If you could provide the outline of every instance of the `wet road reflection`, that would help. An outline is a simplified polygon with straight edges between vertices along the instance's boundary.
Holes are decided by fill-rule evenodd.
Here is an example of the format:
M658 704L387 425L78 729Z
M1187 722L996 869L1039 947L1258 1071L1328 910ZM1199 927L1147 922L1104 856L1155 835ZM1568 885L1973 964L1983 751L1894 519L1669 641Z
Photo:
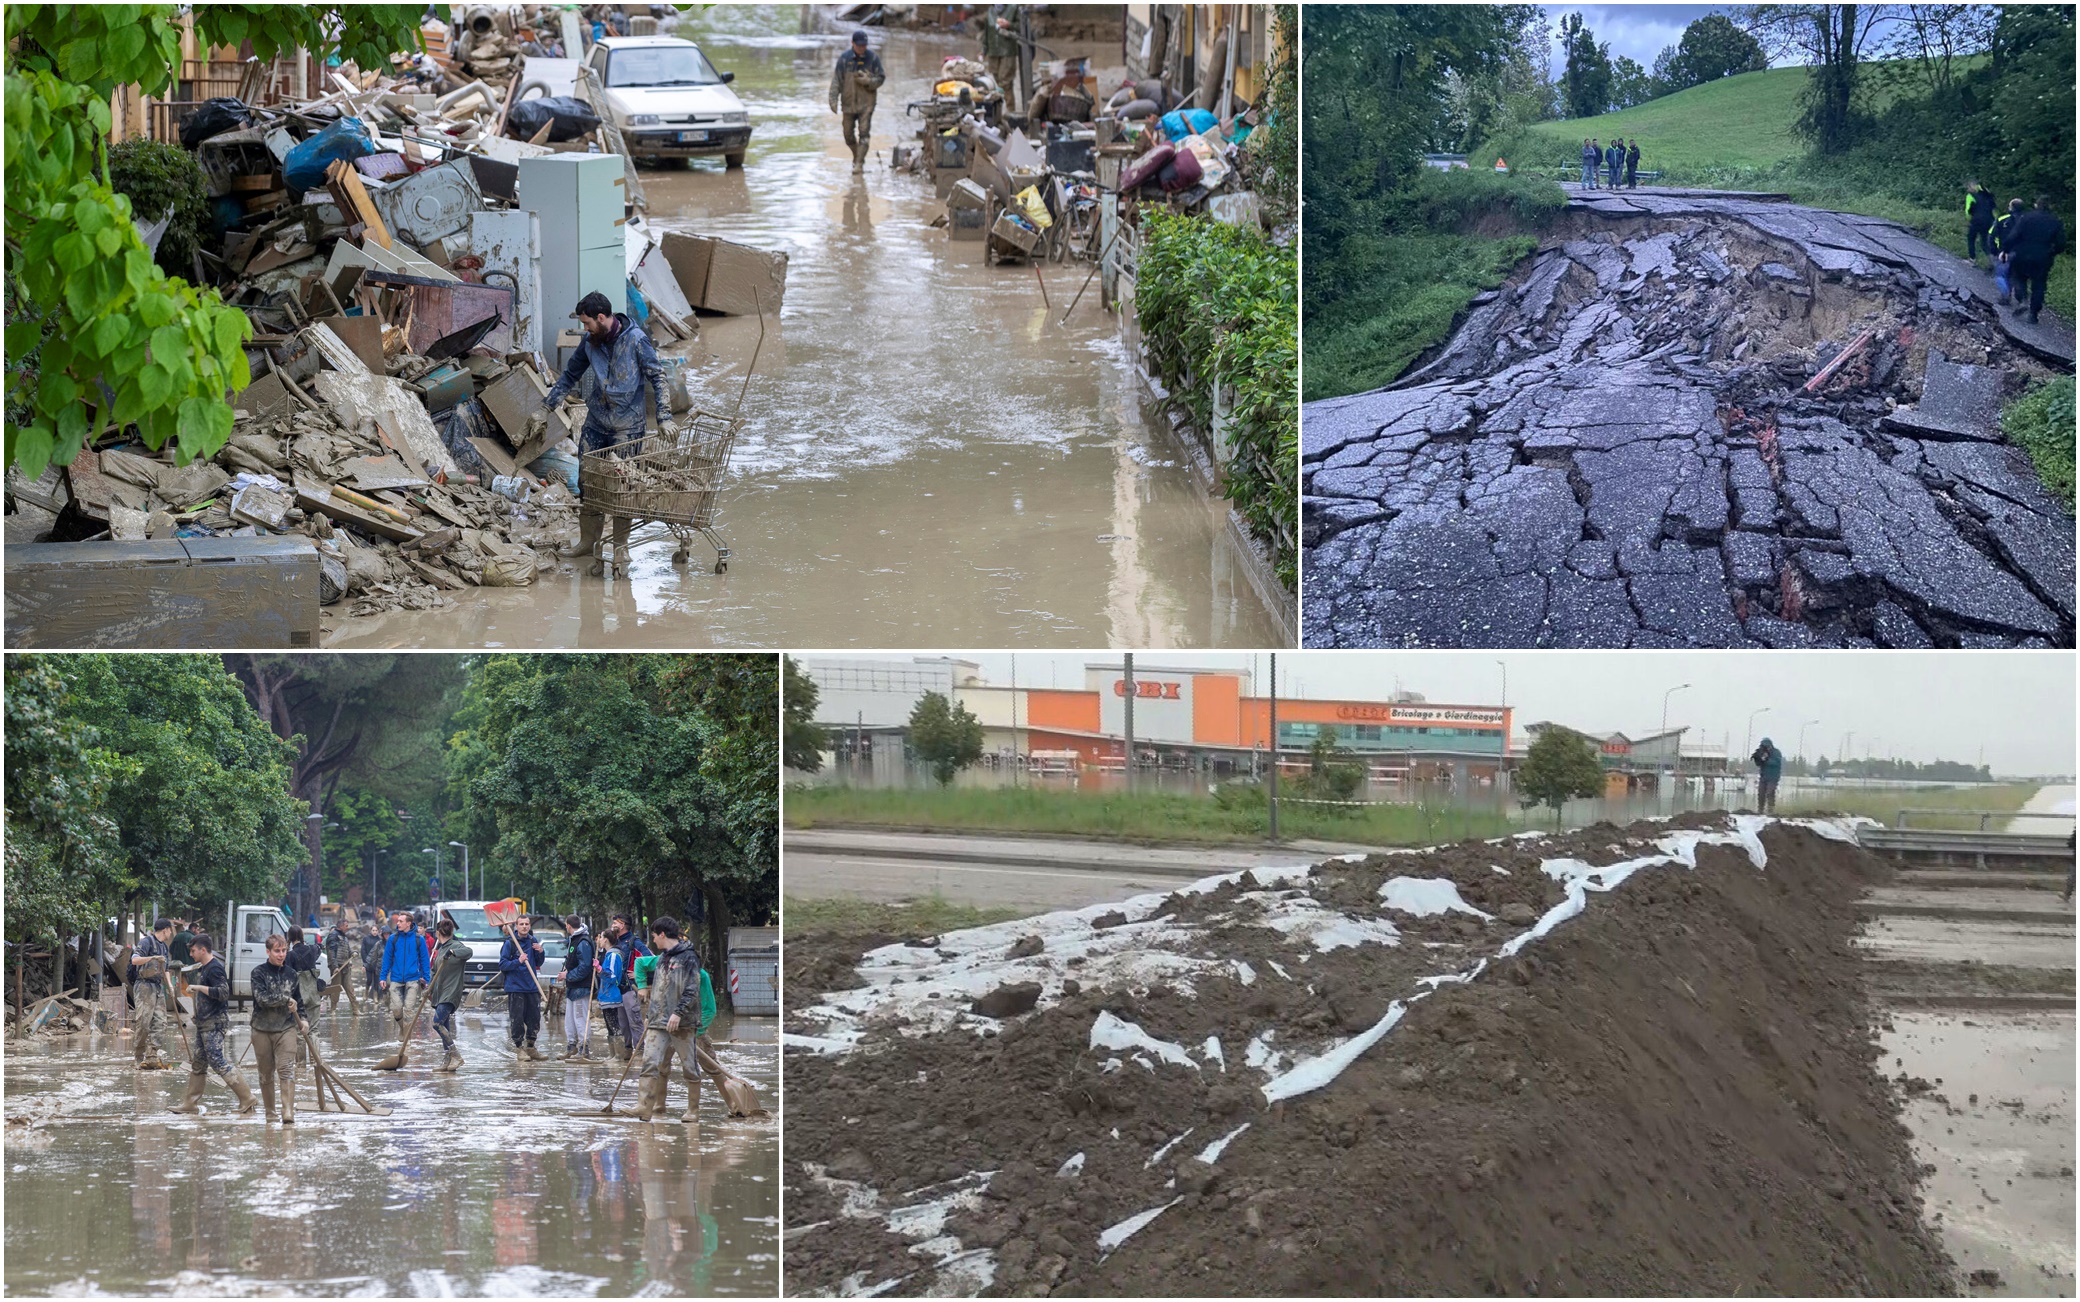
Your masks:
M1146 417L1114 321L1088 293L1067 326L1057 324L1089 265L1045 266L1050 312L1031 268L982 267L980 242L953 243L927 224L939 209L927 180L889 171L889 147L915 129L903 105L924 96L941 59L970 45L952 37L877 34L888 75L875 120L875 159L856 177L824 95L840 38L787 35L794 8L747 14L725 5L702 16L699 37L745 101L756 126L747 167L730 173L716 160L643 172L652 226L718 236L790 253L785 308L776 322L708 316L687 352L699 403L731 410L755 349L758 367L744 398L745 427L719 521L734 554L726 575L710 574L711 553L696 544L692 565L673 567L666 543L639 551L631 578L601 583L563 566L524 589L462 592L454 609L327 621L329 646L662 647L815 645L1274 646L1277 626L1250 586L1221 502L1207 500L1180 440ZM1093 51L1100 66L1118 63L1118 49Z
M293 1129L233 1115L234 1099L213 1078L200 1117L169 1115L187 1072L134 1072L128 1037L82 1035L10 1049L6 1061L5 1285L8 1293L251 1294L358 1296L633 1296L772 1295L777 1289L777 1119L729 1120L712 1086L704 1090L698 1125L678 1122L683 1092L675 1082L668 1121L634 1122L632 1077L612 1119L599 1116L619 1075L619 1064L514 1063L504 1051L504 1014L461 1014L465 1069L451 1077L433 1074L439 1046L424 1027L403 1072L374 1072L371 1064L395 1047L387 1018L342 1016L316 1023L321 1049L355 1089L395 1112L386 1118L316 1112L306 1071ZM726 1065L754 1082L769 1107L776 1106L777 1057L771 1020L721 1018L712 1036Z

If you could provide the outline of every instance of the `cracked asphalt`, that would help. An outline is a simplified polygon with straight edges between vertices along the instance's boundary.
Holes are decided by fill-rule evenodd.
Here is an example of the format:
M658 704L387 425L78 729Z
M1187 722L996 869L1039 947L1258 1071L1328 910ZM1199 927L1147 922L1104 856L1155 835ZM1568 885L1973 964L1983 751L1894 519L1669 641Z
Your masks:
M1492 647L2073 647L2074 519L2042 489L2025 453L2000 438L1998 409L2036 378L2073 369L2072 330L2049 316L2034 325L1997 306L1990 277L1890 222L1717 192L1578 193L1556 232L1503 288L1480 297L1455 335L1423 366L1390 388L1303 407L1304 641L1309 646Z

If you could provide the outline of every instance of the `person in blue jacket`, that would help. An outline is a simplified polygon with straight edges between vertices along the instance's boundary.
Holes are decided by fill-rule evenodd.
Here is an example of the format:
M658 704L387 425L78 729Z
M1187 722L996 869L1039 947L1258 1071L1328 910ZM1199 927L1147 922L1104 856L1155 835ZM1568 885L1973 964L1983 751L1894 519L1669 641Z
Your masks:
M539 1061L544 1057L535 1048L541 1025L542 995L538 973L545 960L545 952L540 942L531 935L531 919L522 915L501 945L500 969L503 973L509 1023L509 1034L517 1059Z
M580 439L581 453L626 455L640 446L646 430L645 396L652 397L665 444L676 444L680 431L674 419L666 379L649 333L625 314L615 312L603 293L591 290L579 302L571 314L583 324L587 336L572 355L557 383L545 395L542 409L530 418L530 435L546 427L547 413L567 396L589 370L596 384L595 396L588 402ZM589 556L598 545L604 525L603 514L585 510L581 489L579 542L565 555ZM620 561L625 566L631 522L627 517L616 517L612 545L620 551ZM602 553L588 570L595 577L603 575L609 559Z
M410 1034L423 1001L430 977L427 949L410 913L400 910L393 917L394 930L383 942L378 978L378 991L387 991L388 1005L401 1040Z
M1759 780L1758 791L1758 812L1771 813L1775 811L1777 791L1784 763L1783 755L1770 738L1765 737L1751 757L1758 769Z

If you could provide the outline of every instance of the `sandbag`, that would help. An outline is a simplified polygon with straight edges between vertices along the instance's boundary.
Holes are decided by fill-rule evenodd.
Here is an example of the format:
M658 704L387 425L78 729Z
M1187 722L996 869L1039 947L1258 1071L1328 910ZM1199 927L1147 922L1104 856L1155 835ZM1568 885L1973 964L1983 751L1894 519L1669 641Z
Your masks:
M325 186L327 170L334 161L351 161L377 151L359 118L347 117L335 122L309 138L291 147L284 161L284 181L292 194L298 195Z
M1154 179L1162 169L1169 165L1176 154L1175 146L1166 143L1159 143L1135 160L1122 174L1120 181L1120 192L1131 193Z
M250 125L253 120L252 110L237 97L217 97L206 100L182 122L180 129L180 143L191 150L212 137Z
M570 97L537 97L514 103L507 120L508 136L529 141L547 124L550 128L548 142L565 143L579 138L601 126L601 120L583 101Z

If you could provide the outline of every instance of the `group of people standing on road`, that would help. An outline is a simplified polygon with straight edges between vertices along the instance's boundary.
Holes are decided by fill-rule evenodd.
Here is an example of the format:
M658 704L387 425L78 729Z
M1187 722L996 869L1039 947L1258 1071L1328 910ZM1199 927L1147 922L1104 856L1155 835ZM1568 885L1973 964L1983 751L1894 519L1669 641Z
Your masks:
M2049 209L2048 198L2040 195L2028 210L2019 197L2011 199L2005 213L1998 213L1994 194L1975 179L1966 186L1967 256L1977 266L1982 252L1987 256L1999 290L1999 302L2004 305L2013 300L2013 314L2019 318L2026 312L2032 324L2039 319L2052 262L2063 247L2064 225Z
M463 1002L471 949L444 915L426 932L412 912L397 911L385 936L370 922L359 937L343 917L319 944L306 941L300 927L268 936L265 961L251 972L251 1049L262 1088L257 1102L226 1048L232 987L211 939L163 918L135 948L129 971L137 1067L163 1067L146 1056L168 1043L180 1010L174 976L182 974L196 1007L181 1036L190 1070L186 1093L174 1112L195 1113L211 1072L234 1094L241 1114L263 1105L267 1119L294 1125L294 1074L306 1057L304 1041L321 997L335 1013L341 992L359 1015L358 977L364 968L373 1005L386 1009L402 1043L409 1041L426 1007L445 1053L436 1072L455 1073L464 1065L455 1034L455 1013ZM607 1030L609 1056L639 1073L637 1117L647 1120L665 1107L673 1056L678 1057L689 1095L681 1121L695 1121L702 1071L720 1087L728 1077L706 1036L717 1010L712 981L676 919L662 916L651 923L645 947L630 916L618 913L597 943L580 916L566 918L566 971L551 980L563 996L564 1061L592 1060L591 1015L596 1005ZM501 943L498 975L507 1003L508 1034L516 1061L537 1061L546 990L540 975L547 953L524 915ZM331 964L332 980L321 985L316 974L321 950Z
M1581 149L1582 174L1581 183L1589 189L1598 188L1599 171L1603 173L1605 184L1602 188L1617 189L1623 187L1636 189L1638 166L1641 155L1638 139L1627 142L1621 138L1614 138L1607 146L1600 146L1595 139L1585 139Z

